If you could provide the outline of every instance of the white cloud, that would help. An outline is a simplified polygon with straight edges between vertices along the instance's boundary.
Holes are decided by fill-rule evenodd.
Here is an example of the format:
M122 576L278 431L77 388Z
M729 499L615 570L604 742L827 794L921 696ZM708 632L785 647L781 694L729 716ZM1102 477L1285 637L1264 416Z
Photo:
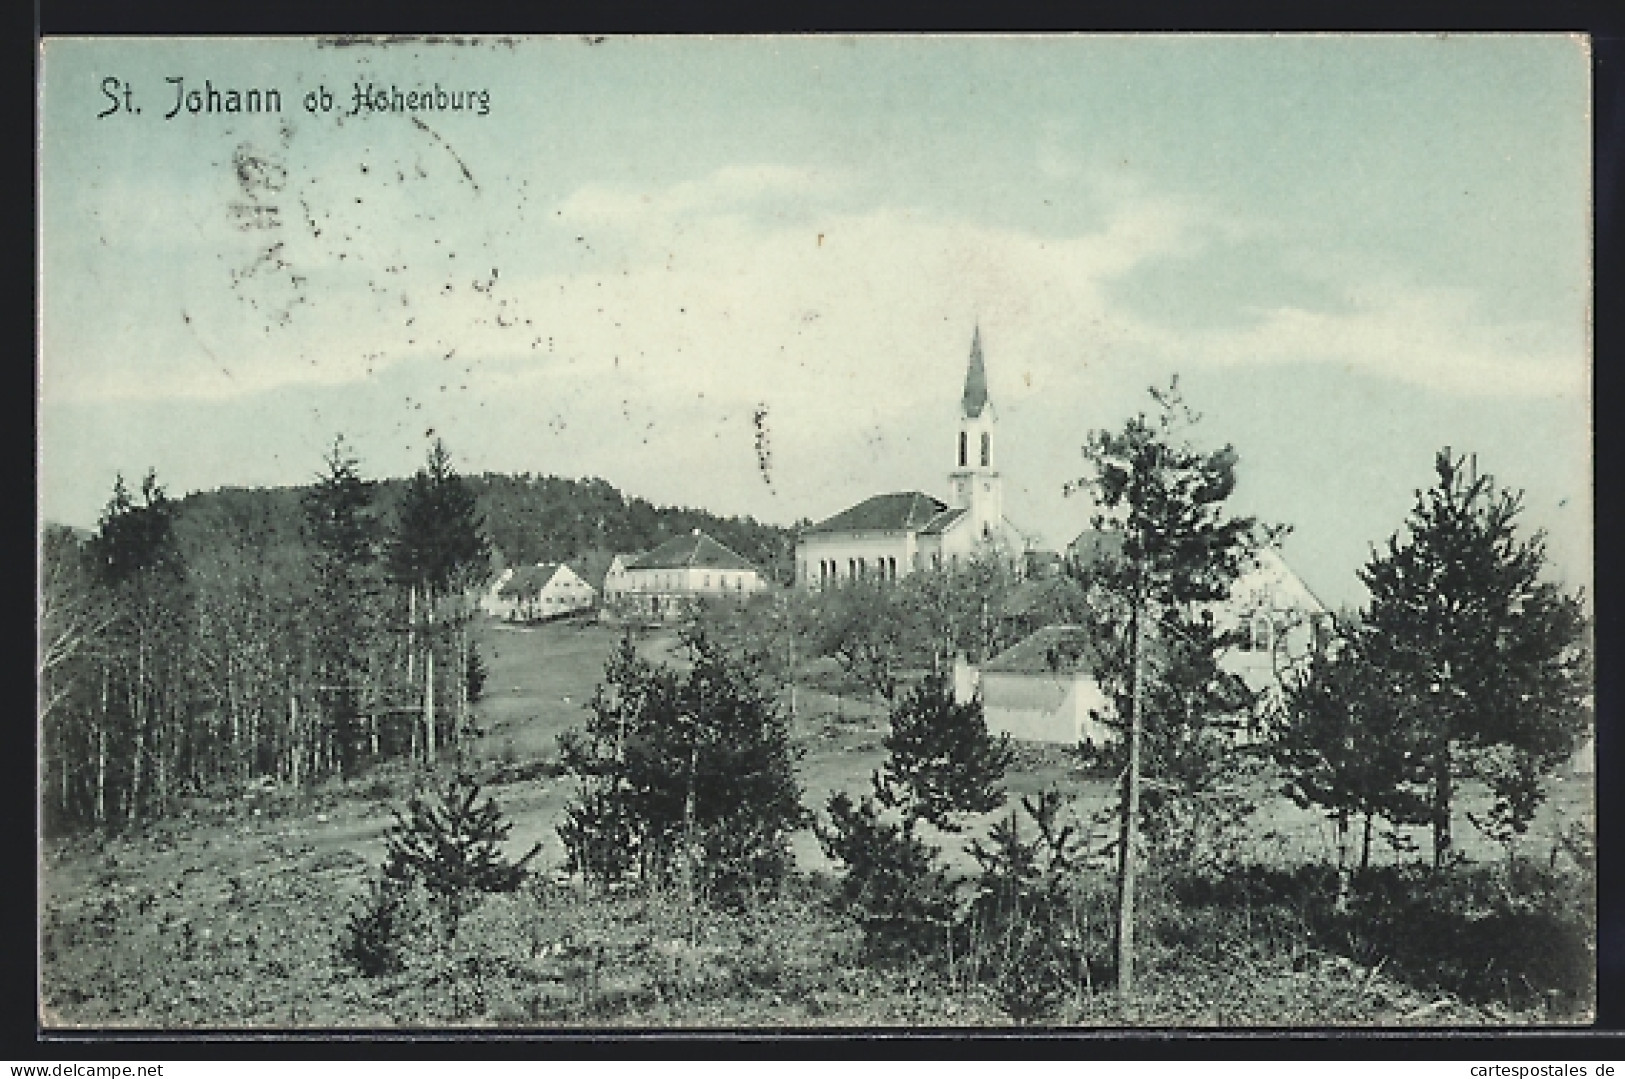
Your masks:
M1220 363L1281 363L1302 362L1343 364L1404 383L1469 396L1568 396L1585 399L1588 381L1586 327L1557 327L1535 322L1499 322L1483 310L1473 294L1458 289L1406 287L1388 283L1371 283L1345 290L1346 306L1333 311L1284 306L1260 312L1254 325L1243 330L1202 335L1195 343L1198 354Z

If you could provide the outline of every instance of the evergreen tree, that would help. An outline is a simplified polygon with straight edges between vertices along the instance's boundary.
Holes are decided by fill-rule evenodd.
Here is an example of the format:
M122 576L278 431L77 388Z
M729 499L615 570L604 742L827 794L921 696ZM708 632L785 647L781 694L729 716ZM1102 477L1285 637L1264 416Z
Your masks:
M629 635L609 661L586 727L560 737L561 759L582 785L561 833L575 867L613 877L629 864L606 853L609 837L628 839L644 877L654 880L695 869L715 895L726 896L781 879L789 868L788 835L804 821L787 721L749 659L728 653L699 629L685 635L693 666L684 675L636 655Z
M1272 734L1271 749L1286 778L1284 792L1300 807L1318 806L1336 823L1340 906L1346 901L1353 872L1351 823L1358 817L1363 825L1359 843L1358 869L1363 872L1369 865L1373 823L1379 817L1394 823L1423 823L1428 818L1422 793L1425 778L1399 709L1380 670L1373 666L1363 649L1357 625L1305 669L1295 673L1286 684L1278 722Z
M1119 711L1125 718L1123 788L1120 809L1117 951L1119 989L1130 994L1134 985L1134 927L1147 730L1158 731L1166 768L1177 754L1180 742L1215 712L1234 712L1233 687L1218 677L1213 658L1222 641L1196 614L1203 605L1226 598L1240 568L1255 521L1226 516L1223 505L1235 488L1236 453L1230 446L1206 452L1193 447L1187 433L1198 417L1185 406L1175 378L1167 389L1151 389L1157 412L1135 416L1119 431L1092 431L1083 450L1094 474L1067 489L1092 489L1098 509L1093 526L1113 538L1087 572L1093 597L1102 613L1115 614L1125 632L1118 654ZM1156 669L1147 659L1152 641L1162 662Z
M1541 578L1547 561L1542 533L1520 538L1516 527L1523 496L1501 489L1468 460L1443 450L1436 456L1434 486L1419 492L1406 526L1359 573L1371 595L1363 620L1362 647L1380 676L1388 707L1397 709L1427 770L1435 868L1446 866L1452 854L1452 800L1457 774L1476 753L1502 745L1522 756L1516 767L1489 770L1485 778L1502 783L1500 794L1524 807L1512 815L1526 819L1540 798L1527 777L1547 771L1566 758L1589 723L1589 655L1582 599Z
M990 812L1004 803L1005 793L1001 785L1013 757L1007 734L995 739L988 730L980 697L962 703L955 700L950 674L943 670L931 671L892 709L889 732L883 743L889 755L874 783L877 800L887 807L899 809L908 817L921 819L944 831L959 831L957 816Z
M467 720L466 668L468 645L467 624L473 613L470 593L489 577L491 552L473 491L456 471L444 443L436 438L425 465L410 480L398 510L398 521L387 550L387 567L392 579L408 590L408 672L410 677L420 648L423 654L424 759L431 765L437 757L439 719L435 703L437 646L443 629L450 628L454 653L450 664L442 663L443 679L454 692L452 738L456 742Z
M357 460L339 435L327 455L325 471L303 499L317 585L315 631L320 696L331 722L341 769L346 774L354 773L363 751L365 698L369 648L374 630L371 606L378 526L371 512L373 485L361 477Z

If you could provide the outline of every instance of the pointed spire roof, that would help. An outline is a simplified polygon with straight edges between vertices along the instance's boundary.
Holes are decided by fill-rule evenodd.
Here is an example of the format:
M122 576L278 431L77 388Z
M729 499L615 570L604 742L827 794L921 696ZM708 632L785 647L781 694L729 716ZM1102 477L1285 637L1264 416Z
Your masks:
M965 417L971 419L979 417L988 402L986 377L978 324L974 332L969 363L962 401L962 412Z

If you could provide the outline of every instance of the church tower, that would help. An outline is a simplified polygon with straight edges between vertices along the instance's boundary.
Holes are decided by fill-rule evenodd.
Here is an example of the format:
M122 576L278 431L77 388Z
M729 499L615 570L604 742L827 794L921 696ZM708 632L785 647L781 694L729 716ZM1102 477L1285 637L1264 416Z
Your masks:
M978 325L974 333L962 400L954 470L950 474L953 507L967 509L977 540L997 538L1002 532L1002 480L994 464L996 415L988 395L984 362Z

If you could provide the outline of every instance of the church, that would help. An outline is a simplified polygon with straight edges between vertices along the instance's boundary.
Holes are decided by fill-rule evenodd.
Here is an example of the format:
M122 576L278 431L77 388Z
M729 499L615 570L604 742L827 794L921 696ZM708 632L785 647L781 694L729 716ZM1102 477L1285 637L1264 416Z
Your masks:
M959 415L955 464L949 471L950 502L916 490L876 495L803 530L797 545L797 580L804 588L817 589L848 580L895 580L918 569L953 569L975 557L994 555L1019 563L1033 542L1003 515L1002 480L995 457L997 414L989 395L979 327L974 331Z

